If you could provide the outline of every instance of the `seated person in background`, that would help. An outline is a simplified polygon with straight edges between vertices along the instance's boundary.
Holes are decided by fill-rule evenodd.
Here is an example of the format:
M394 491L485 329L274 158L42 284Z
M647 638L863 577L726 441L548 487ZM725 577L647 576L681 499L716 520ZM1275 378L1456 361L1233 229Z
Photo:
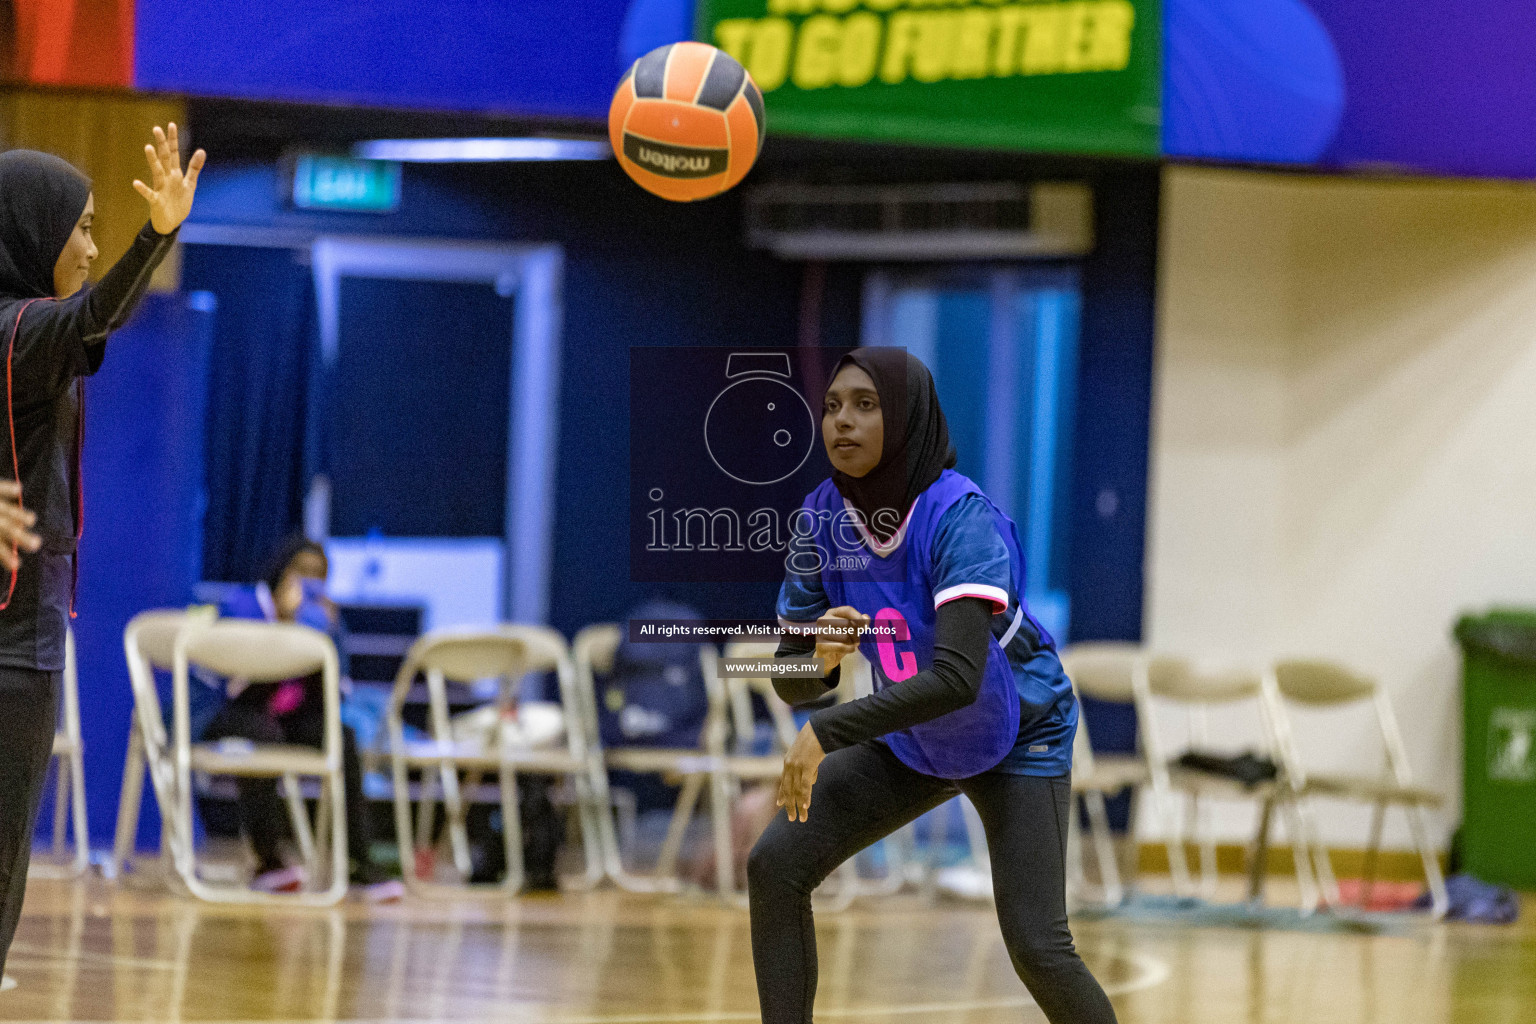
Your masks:
M324 733L323 691L320 674L304 679L243 685L231 680L227 699L203 733L205 742L242 738L256 743L282 743L321 747ZM329 568L324 548L298 534L282 543L262 581L231 593L221 608L221 616L301 623L335 636L339 626L338 611L323 591ZM239 819L259 862L252 887L265 891L294 891L303 884L303 872L284 863L279 847L290 828L275 779L239 778ZM348 841L352 885L366 887L365 895L372 900L397 899L404 893L402 884L371 859L372 834L355 734L351 728L343 725L343 756Z

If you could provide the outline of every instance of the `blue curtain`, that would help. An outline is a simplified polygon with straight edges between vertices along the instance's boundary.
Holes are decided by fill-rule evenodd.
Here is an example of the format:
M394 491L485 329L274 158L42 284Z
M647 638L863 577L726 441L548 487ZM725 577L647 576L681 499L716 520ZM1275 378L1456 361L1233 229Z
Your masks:
M270 553L287 534L301 525L306 484L306 433L314 371L318 362L312 277L292 250L203 245L188 246L184 266L184 287L213 293L218 298L210 365L206 440L206 485L208 500L204 522L203 575L206 580L255 580Z
M111 841L133 701L123 651L123 630L132 616L148 608L183 606L191 601L199 573L204 456L202 442L214 303L211 297L194 292L190 295L149 295L128 325L111 337L103 370L87 383L86 434L82 471L86 502L86 522L79 555L78 617L73 624L77 646L90 834L97 844ZM152 849L156 825L153 798L146 798L141 840ZM46 832L52 816L46 811L41 818Z

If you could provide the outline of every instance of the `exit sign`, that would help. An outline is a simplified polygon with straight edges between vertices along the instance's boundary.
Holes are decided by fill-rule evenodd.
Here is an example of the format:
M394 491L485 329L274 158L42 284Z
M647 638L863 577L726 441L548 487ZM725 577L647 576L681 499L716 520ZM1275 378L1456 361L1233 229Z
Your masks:
M294 206L303 209L385 213L396 211L400 203L401 166L394 162L310 154L303 154L295 159L292 198Z

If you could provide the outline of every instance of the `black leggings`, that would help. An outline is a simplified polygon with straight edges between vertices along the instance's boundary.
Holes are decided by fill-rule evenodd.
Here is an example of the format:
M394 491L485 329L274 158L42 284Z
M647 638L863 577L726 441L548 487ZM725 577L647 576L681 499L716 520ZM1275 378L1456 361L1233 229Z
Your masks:
M987 833L997 914L1015 970L1052 1024L1113 1024L1116 1017L1106 995L1076 953L1067 922L1064 865L1070 789L1069 777L1043 778L993 772L958 781L933 778L906 767L882 743L868 742L828 754L818 771L808 822L792 823L780 812L753 849L748 865L753 955L764 1024L810 1024L817 981L817 959L810 893L844 860L961 792L975 804Z
M61 673L0 666L0 971L3 967L21 914L35 824L53 744Z
M208 742L237 737L265 744L291 744L323 748L324 722L322 699L317 693L307 692L304 703L287 715L273 716L265 706L273 687L260 685L250 687L221 708L202 736ZM250 841L258 862L258 873L283 867L279 844L291 831L288 813L278 793L276 778L238 777L237 781L240 824ZM342 726L343 763L349 857L357 870L370 866L371 826L363 785L361 765L352 728Z

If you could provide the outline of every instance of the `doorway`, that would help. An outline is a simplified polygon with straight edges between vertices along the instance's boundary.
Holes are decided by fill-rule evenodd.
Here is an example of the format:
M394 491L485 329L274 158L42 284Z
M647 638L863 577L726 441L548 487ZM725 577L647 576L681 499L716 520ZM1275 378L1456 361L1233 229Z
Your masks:
M1067 584L1072 438L1081 300L1079 274L1075 267L943 267L872 271L865 277L862 344L904 347L931 369L959 459L956 470L974 480L1019 527L1027 567L1027 600L1032 611L1060 643L1066 641L1070 623Z
M557 245L505 245L441 240L335 236L257 227L188 224L181 237L189 247L189 275L219 294L222 340L230 366L219 382L243 392L218 404L239 422L210 424L210 433L225 441L210 469L210 509L226 497L231 523L209 539L240 548L236 574L213 577L243 580L295 518L331 551L333 588L343 600L408 601L424 608L423 628L503 621L544 622L548 612L559 394L563 256Z
M311 420L321 435L306 442L315 455L305 512L307 533L329 539L340 588L359 598L414 598L427 608L426 628L502 621L543 622L547 616L558 405L561 252L556 246L499 246L457 242L321 237L313 243L312 256L319 334L322 413Z

